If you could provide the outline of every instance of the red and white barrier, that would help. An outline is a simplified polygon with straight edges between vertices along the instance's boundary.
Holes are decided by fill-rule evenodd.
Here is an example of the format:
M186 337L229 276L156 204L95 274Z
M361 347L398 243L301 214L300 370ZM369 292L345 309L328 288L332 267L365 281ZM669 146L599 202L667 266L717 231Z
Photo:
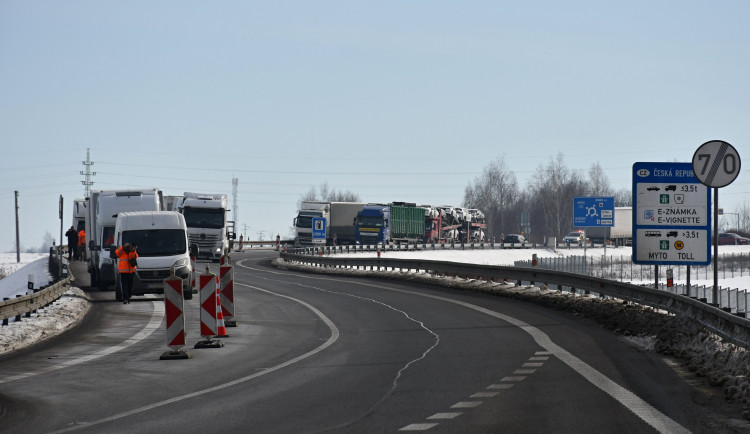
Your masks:
M222 337L220 338L228 337L227 331L224 322L224 318L223 311L221 303L219 286L219 278L217 275L216 280L217 285L216 296L216 306L217 328L217 332L216 337Z
M233 283L233 266L228 255L226 261L222 256L222 264L220 267L220 301L223 312L225 324L228 327L236 327L237 323L234 319L235 313Z
M204 340L197 343L195 348L212 348L223 347L221 341L211 339L217 334L216 304L217 280L217 276L209 272L208 266L206 266L206 271L199 276L200 292L200 332Z
M172 275L168 278L164 280L164 291L167 337L167 344L171 351L162 354L161 359L182 359L189 358L192 356L181 348L185 346L185 328L184 301L182 279L174 275L174 269L172 269Z

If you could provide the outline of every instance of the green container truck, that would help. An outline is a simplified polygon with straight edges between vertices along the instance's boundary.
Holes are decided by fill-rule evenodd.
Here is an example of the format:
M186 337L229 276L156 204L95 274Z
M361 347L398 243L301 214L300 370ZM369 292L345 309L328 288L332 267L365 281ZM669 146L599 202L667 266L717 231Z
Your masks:
M425 232L425 211L423 207L418 207L414 204L401 202L381 205L375 204L366 204L357 215L355 222L357 244L365 245L374 244L383 244L403 242L422 242Z

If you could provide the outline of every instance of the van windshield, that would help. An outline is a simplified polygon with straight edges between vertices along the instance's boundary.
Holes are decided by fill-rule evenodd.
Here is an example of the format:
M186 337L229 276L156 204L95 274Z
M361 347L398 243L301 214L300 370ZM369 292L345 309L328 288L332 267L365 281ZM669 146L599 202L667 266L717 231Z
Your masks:
M187 207L183 209L183 213L187 226L193 228L205 228L220 229L225 226L225 215L226 213L224 209L208 209Z
M145 230L125 231L122 235L122 246L126 243L134 243L138 245L137 252L140 257L160 256L166 256L177 255L186 253L187 249L186 234L184 230L178 229L155 229L153 230Z

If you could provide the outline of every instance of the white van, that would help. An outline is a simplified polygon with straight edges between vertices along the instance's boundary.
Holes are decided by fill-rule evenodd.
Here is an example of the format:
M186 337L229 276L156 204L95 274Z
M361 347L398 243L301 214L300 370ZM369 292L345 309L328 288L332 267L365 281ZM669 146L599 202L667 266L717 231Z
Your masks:
M192 299L191 274L191 265L188 247L187 225L182 214L172 211L141 211L137 212L123 212L118 214L115 226L115 247L109 249L112 257L116 248L127 243L137 244L138 248L137 270L135 274L133 288L133 295L142 295L146 293L163 293L164 287L163 281L171 275L171 268L175 267L175 274L183 280L183 293L185 299ZM121 302L121 291L116 287L117 300Z

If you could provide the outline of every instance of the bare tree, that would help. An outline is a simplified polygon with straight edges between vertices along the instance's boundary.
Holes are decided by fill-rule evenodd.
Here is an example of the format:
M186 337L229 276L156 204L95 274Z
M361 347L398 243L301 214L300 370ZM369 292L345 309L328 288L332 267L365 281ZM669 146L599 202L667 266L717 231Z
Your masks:
M473 184L469 185L465 188L464 207L479 209L484 213L487 225L487 235L491 239L497 234L502 233L507 230L512 231L508 221L508 217L515 207L519 195L517 181L514 173L510 171L502 156L485 168L481 176L474 180Z
M349 190L338 192L334 189L330 189L327 182L320 185L317 189L313 186L304 194L299 198L297 205L299 209L302 201L307 201L339 202L360 202L361 200L358 194L354 193Z
M590 182L589 187L589 194L592 196L597 196L599 197L612 195L612 193L608 177L602 168L599 162L594 162L588 172Z
M633 199L632 190L627 188L623 188L614 192L615 204L616 207L633 207Z
M536 209L532 215L538 213L542 215L546 234L558 236L562 236L572 227L573 199L576 196L584 195L587 189L581 176L567 167L564 162L564 157L561 152L545 166L539 165L534 179L529 186L529 196Z

